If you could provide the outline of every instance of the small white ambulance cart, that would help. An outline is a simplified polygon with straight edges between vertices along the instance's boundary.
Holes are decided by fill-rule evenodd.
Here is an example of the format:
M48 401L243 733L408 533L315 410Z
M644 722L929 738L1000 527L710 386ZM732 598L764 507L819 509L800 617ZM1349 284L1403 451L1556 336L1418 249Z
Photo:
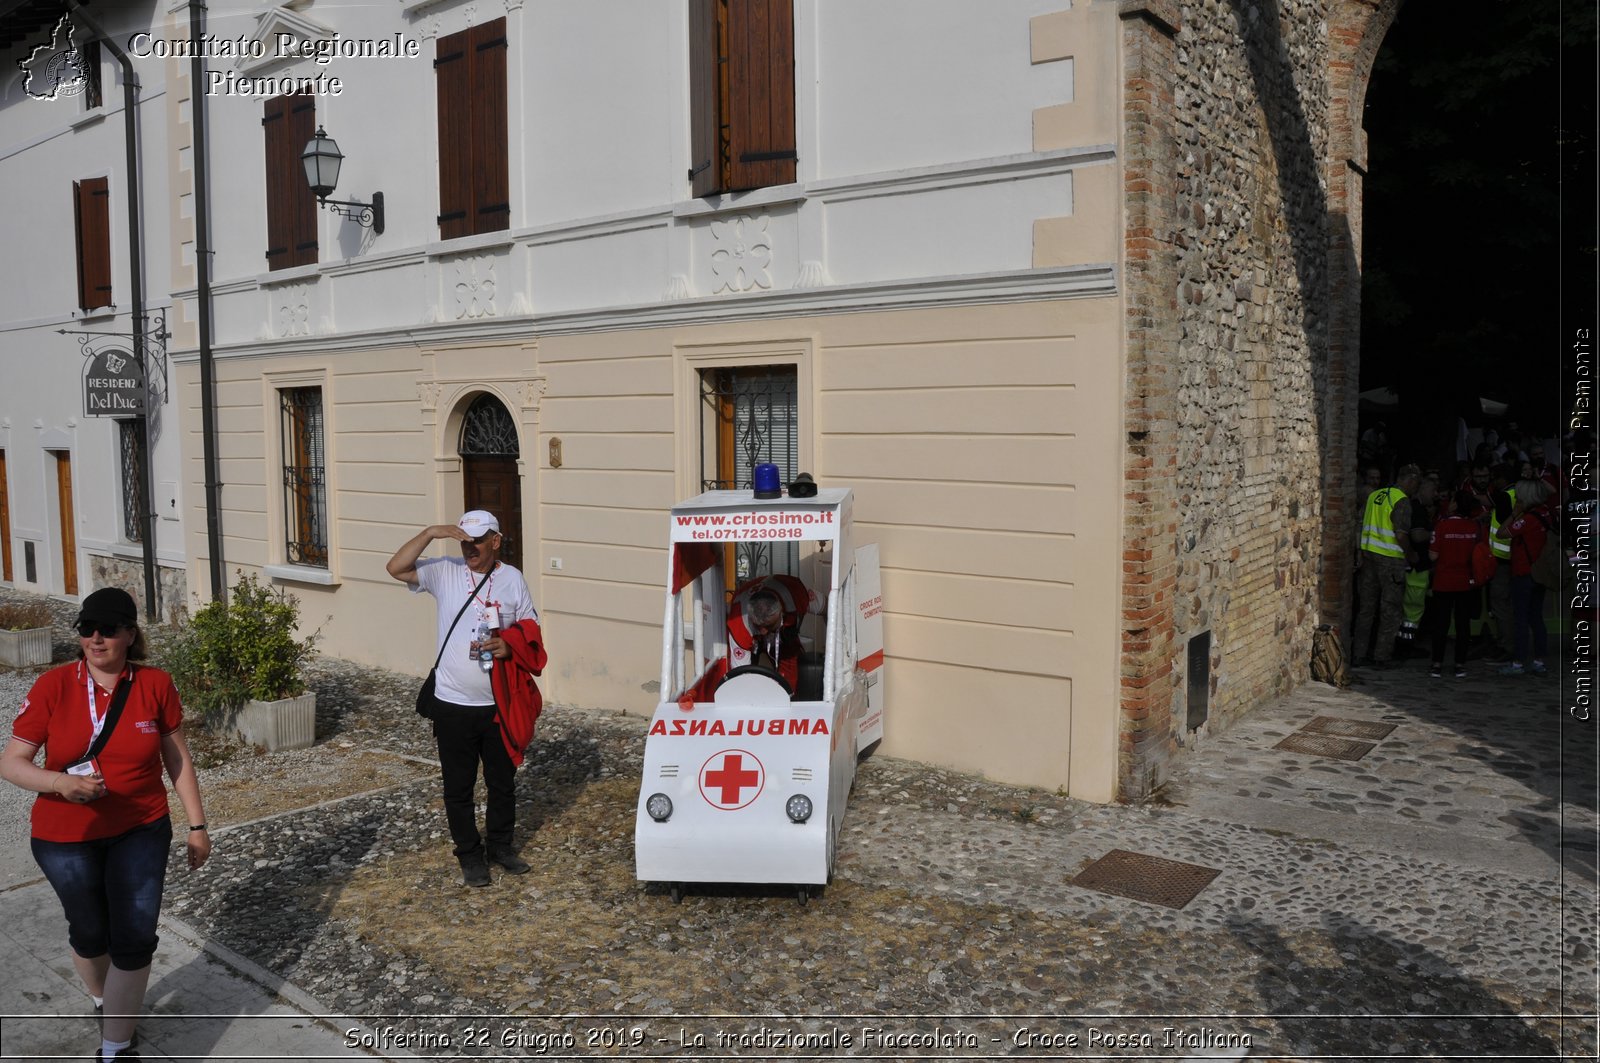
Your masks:
M814 497L755 500L749 491L712 491L683 502L672 508L660 702L648 728L635 830L636 878L666 884L675 902L687 883L757 883L794 885L801 901L830 880L839 834L859 755L870 752L883 735L882 607L877 546L854 546L849 488L820 488ZM763 569L729 577L729 566L750 568L752 552L757 566L780 560L827 602L824 615L804 618L797 690L775 671L755 667L732 668L729 662L728 604L733 586Z

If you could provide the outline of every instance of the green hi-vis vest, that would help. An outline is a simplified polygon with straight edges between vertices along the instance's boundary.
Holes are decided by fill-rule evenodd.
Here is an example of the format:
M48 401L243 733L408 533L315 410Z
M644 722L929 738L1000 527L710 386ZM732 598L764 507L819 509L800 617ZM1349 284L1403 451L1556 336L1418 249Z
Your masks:
M1406 495L1396 487L1375 490L1368 498L1364 512L1359 544L1361 550L1388 557L1403 558L1405 553L1399 542L1393 522L1393 508L1397 501L1406 499Z
M1511 540L1499 538L1496 533L1501 525L1491 505L1490 516L1490 543L1492 552L1497 559L1510 561ZM1514 508L1516 502L1515 488L1508 488L1506 492Z

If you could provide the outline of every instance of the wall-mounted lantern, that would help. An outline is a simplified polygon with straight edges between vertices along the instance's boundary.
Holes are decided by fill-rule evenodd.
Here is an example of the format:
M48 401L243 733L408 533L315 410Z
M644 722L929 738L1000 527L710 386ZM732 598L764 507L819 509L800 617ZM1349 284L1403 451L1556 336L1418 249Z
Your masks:
M334 140L319 126L314 137L306 146L301 155L308 183L322 205L340 215L349 218L381 235L384 231L384 197L382 192L374 192L371 203L331 200L327 198L336 188L343 156Z

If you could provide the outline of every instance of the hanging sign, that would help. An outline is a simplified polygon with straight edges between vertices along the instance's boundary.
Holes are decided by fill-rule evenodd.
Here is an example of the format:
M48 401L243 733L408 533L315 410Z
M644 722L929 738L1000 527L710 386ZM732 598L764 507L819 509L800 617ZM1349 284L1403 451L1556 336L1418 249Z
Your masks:
M86 364L84 375L84 412L86 416L130 417L145 414L146 394L144 377L130 351L120 348L107 347L95 352Z

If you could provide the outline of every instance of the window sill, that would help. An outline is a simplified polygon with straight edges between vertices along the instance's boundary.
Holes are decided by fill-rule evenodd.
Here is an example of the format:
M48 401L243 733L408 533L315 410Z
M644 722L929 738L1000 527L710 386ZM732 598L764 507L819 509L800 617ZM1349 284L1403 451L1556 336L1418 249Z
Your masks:
M259 286L264 289L276 286L316 279L320 274L321 262L270 271L257 277Z
M496 250L510 247L516 242L510 229L430 243L425 249L425 254L430 258L439 258L488 250Z
M308 566L284 564L269 564L262 567L263 574L270 579L286 582L328 586L337 586L341 583L337 576L327 569Z
M807 197L804 185L796 183L753 190L746 192L726 193L685 201L674 205L673 214L675 218L689 218L706 217L803 202Z
M98 124L105 119L107 113L103 105L87 111L69 123L69 127L76 132Z
M81 308L73 310L72 315L75 320L87 322L101 320L108 320L115 317L117 313L116 303L110 305L86 310Z

